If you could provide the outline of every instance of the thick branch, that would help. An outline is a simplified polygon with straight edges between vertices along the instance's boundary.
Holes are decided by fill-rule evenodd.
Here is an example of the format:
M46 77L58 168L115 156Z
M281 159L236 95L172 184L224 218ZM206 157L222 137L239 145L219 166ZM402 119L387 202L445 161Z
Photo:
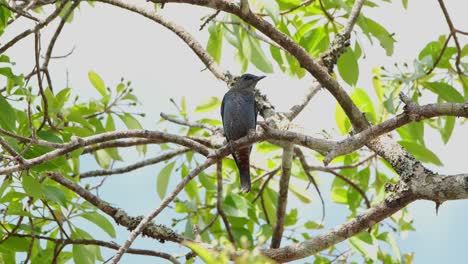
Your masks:
M131 230L135 228L141 219L138 217L130 217L124 211L109 204L87 190L63 176L54 172L47 172L46 175L47 176L61 185L72 191L114 219L116 223L126 227ZM188 239L176 233L170 229L162 225L151 224L146 226L145 230L143 232L144 235L163 241L170 241L178 243L181 243L188 240Z
M387 218L415 200L416 200L416 197L410 193L401 193L390 196L382 202L369 209L363 213L343 224L338 226L311 239L306 241L277 249L265 249L261 252L268 257L279 262L287 262L311 256L361 232L373 226L377 223Z

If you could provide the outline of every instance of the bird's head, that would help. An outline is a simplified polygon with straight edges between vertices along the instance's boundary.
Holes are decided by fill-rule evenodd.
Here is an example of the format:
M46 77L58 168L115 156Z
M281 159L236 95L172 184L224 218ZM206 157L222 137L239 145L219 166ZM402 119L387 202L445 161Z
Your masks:
M257 82L266 77L267 76L258 76L251 74L246 73L239 77L237 79L233 86L234 89L249 89L254 90L255 86L256 86Z

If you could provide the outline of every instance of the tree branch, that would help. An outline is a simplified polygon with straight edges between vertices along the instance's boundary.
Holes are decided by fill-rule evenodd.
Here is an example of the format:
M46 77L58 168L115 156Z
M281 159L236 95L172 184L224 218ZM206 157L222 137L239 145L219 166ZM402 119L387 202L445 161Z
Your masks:
M222 171L222 161L218 161L217 164L216 168L217 180L217 210L223 221L227 231L229 238L230 242L232 243L234 247L238 247L236 245L236 241L232 230L227 217L223 209L223 192Z
M145 229L146 225L156 217L165 207L169 205L172 201L187 184L201 172L212 165L218 161L212 158L208 158L203 164L199 166L191 172L185 177L183 181L178 184L170 195L166 196L159 206L152 211L140 221L138 225L132 231L128 238L111 260L110 263L114 264L118 263L122 256L128 249L139 234Z
M347 154L352 152L363 146L368 142L397 128L412 122L418 121L439 116L459 116L468 117L468 103L450 103L430 104L422 106L417 105L409 100L404 94L400 94L401 99L406 104L404 112L378 125L369 127L369 128L357 134L338 142L335 146L326 156L323 163L328 164L333 159L338 156Z
M83 239L58 239L50 237L38 235L18 234L14 234L13 237L32 238L44 240L51 241L57 244L66 245L94 245L102 247L110 248L111 249L118 250L119 246L117 244L109 242L99 240ZM130 248L127 253L140 255L153 256L163 258L175 264L179 264L180 263L176 258L171 255L167 253L150 250L138 249Z
M284 228L284 219L286 211L287 205L288 194L289 186L289 182L291 174L292 163L294 146L291 144L283 147L282 162L282 173L279 184L279 191L277 207L276 218L275 225L273 231L271 244L271 248L279 248L283 234Z
M80 179L81 179L99 176L104 176L116 174L120 174L128 172L150 165L156 164L166 160L168 160L174 157L187 152L191 150L187 148L179 148L179 149L168 151L156 157L140 161L131 165L119 168L106 170L96 170L83 173L79 173Z
M8 42L2 46L0 48L0 54L2 54L16 43L24 38L28 36L32 33L36 32L41 29L47 25L57 17L65 6L68 1L66 0L60 2L62 3L43 21L37 24L34 28L26 30L18 35Z
M278 249L265 249L261 250L264 255L274 260L282 263L304 258L315 254L359 233L360 232L369 228L400 210L410 203L416 200L416 196L408 192L393 194L380 203L369 209L363 213L345 223L340 225L309 240L280 248Z
M126 227L131 230L135 228L141 220L141 217L132 217L127 215L126 212L109 204L87 190L63 176L55 172L46 172L45 175L51 179L75 193L93 205L106 214L113 218L116 223ZM170 241L181 244L182 242L190 240L176 233L170 229L162 225L157 225L150 222L143 231L144 235L163 241Z

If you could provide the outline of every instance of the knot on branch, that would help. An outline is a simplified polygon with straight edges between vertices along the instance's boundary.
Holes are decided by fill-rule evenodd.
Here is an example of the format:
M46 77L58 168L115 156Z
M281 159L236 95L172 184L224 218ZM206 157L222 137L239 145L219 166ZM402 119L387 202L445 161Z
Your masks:
M334 65L336 64L338 59L346 50L346 48L350 46L350 40L349 35L345 35L339 34L334 40L330 46L328 50L328 51L321 55L321 62L327 69L330 74L331 72L332 74Z
M424 118L419 114L418 109L420 107L407 96L403 93L401 92L399 95L400 100L405 104L404 109L403 107L404 112L408 115L409 119L414 122L420 121Z

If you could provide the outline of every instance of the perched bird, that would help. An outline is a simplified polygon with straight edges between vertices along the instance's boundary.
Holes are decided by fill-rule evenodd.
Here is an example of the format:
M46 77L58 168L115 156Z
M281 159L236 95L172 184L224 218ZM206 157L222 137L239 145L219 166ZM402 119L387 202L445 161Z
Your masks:
M258 111L255 101L255 87L258 81L264 78L266 76L257 76L250 74L244 74L238 78L238 79L230 90L224 95L221 107L221 113L224 131L225 136L228 142L237 140L247 135L250 129L255 131ZM239 171L242 192L249 192L251 189L250 170L250 163L249 159L252 146L247 146L236 150L232 154Z

